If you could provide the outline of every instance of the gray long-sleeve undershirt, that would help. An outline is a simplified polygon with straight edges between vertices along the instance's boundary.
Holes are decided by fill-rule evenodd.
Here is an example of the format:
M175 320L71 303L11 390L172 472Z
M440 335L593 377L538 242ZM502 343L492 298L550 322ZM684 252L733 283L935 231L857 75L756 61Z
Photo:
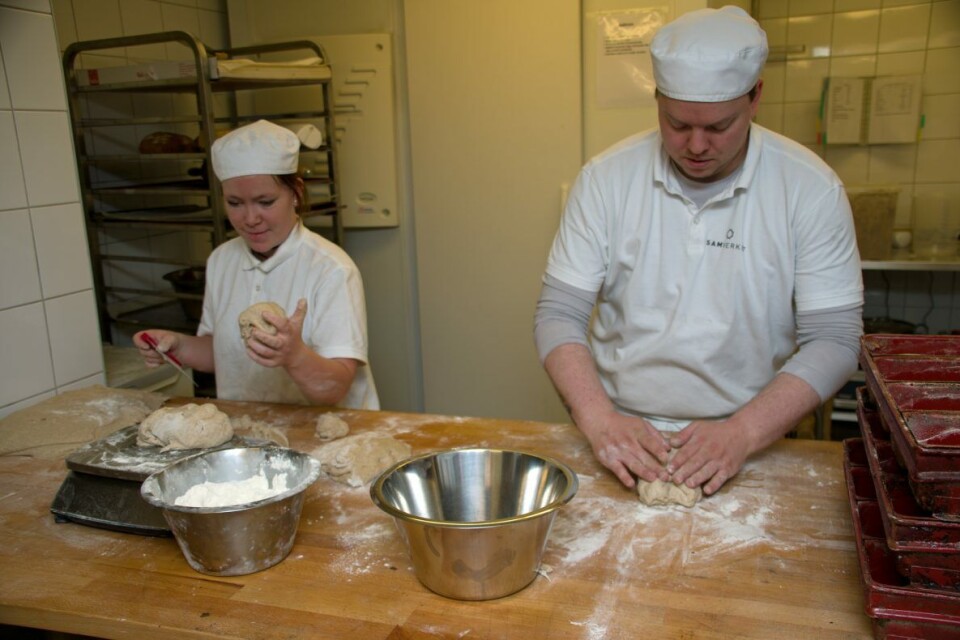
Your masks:
M862 331L862 304L858 304L796 314L798 349L779 371L803 379L817 392L822 401L826 401L845 383L856 369ZM574 287L547 274L544 280L535 315L534 337L541 364L553 349L563 344L580 344L589 347L587 333L597 294Z

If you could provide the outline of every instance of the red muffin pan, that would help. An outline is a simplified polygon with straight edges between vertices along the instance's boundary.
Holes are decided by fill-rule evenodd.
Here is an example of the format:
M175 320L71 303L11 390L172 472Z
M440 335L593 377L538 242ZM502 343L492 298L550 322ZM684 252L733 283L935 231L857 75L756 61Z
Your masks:
M880 412L882 426L888 430L897 459L908 472L908 482L918 502L940 519L960 520L960 336L905 336L867 335L862 338L861 360L868 388Z
M865 601L865 612L873 619L875 638L910 638L960 640L960 594L942 590L913 586L898 572L895 557L883 537L883 529L875 501L857 499L852 489L849 494ZM859 456L855 449L863 450L864 446L862 439L851 439L844 442L844 468L850 478L851 459Z

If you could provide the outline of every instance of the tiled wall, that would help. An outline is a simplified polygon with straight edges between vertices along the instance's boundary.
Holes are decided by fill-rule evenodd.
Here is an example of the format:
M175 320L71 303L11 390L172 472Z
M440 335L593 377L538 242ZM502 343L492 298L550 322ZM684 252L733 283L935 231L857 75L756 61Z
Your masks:
M102 353L84 224L61 63L61 52L70 42L175 29L191 31L215 47L226 43L226 0L52 0L0 0L0 363L0 417L62 391L105 381ZM126 237L133 251L152 251L161 239ZM100 62L111 65L126 64L126 51L115 51ZM159 50L152 53L159 58L174 57L178 54Z
M92 281L63 82L53 18L48 0L0 0L0 179L0 362L0 416L61 391L103 380L103 366Z
M771 47L804 45L804 53L787 53L785 61L774 58L766 65L764 92L757 121L805 144L826 159L847 185L899 185L896 227L911 227L914 197L941 193L949 202L960 231L960 170L955 159L960 157L960 0L755 0L755 13L767 32ZM876 76L918 74L923 76L922 106L926 122L918 144L822 147L817 145L817 123L823 79L828 76ZM867 289L865 317L892 317L926 325L931 333L960 329L960 278L954 272L869 272L864 272Z

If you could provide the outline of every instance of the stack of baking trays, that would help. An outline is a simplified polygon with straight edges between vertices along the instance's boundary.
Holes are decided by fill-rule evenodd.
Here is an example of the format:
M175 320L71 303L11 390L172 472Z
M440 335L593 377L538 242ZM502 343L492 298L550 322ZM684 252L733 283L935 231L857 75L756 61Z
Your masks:
M867 613L873 620L875 638L913 638L960 639L960 336L910 336L877 334L863 336L860 359L867 383L857 391L857 414L862 437L844 441L844 463L857 544Z

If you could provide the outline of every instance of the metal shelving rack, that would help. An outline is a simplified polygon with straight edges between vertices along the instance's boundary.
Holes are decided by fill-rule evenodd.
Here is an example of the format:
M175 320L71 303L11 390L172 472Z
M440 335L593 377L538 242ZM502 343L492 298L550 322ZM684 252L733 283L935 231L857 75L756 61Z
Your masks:
M295 41L222 50L211 49L190 33L177 31L86 41L71 44L64 53L63 61L73 133L102 338L111 343L114 324L145 325L190 331L197 323L178 308L185 302L202 300L202 294L179 292L159 284L154 288L109 286L104 275L106 263L150 263L199 268L202 264L157 255L143 256L102 252L101 233L119 230L189 231L207 233L214 248L234 235L224 209L222 192L209 158L210 144L220 132L263 118L282 124L311 123L321 131L324 143L316 150L302 149L301 167L308 156L313 170L304 176L309 191L319 190L324 196L311 203L309 211L302 215L306 224L340 245L343 237L332 90L332 74L322 78L297 75L248 79L210 77L217 60L287 60L292 55L315 56L329 69L329 62L321 46L311 41ZM157 77L145 74L130 81L90 82L90 69L78 65L85 54L150 45L180 45L190 52L190 61L159 63L184 65L185 72L176 77ZM196 131L196 150L179 153L95 153L93 139L97 132L122 131L132 127L138 131L179 129ZM124 113L96 114L92 103L109 96L136 96L146 94L168 94L180 97L179 105L195 102L193 112L142 116ZM276 108L267 113L254 107L238 108L239 97L290 87L317 89L317 109L294 112ZM144 297L144 305L123 311L111 310L111 296ZM157 177L151 167L175 167L170 174Z

